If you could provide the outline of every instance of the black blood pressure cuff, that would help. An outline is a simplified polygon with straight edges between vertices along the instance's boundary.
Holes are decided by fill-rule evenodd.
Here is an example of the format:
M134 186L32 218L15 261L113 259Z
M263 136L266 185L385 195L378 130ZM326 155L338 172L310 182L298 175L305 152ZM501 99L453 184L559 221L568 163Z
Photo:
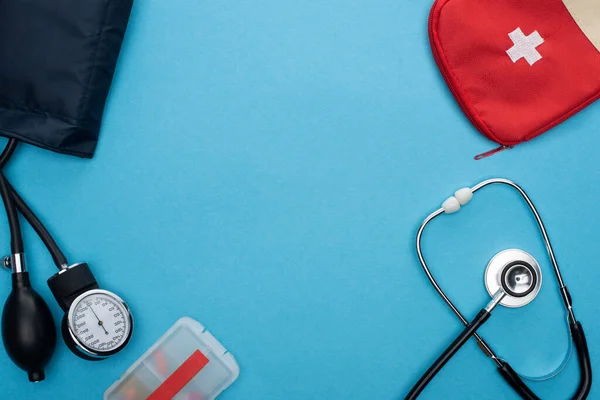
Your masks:
M0 0L0 135L15 139L57 152L89 158L93 156L98 139L102 116L130 13L133 0Z

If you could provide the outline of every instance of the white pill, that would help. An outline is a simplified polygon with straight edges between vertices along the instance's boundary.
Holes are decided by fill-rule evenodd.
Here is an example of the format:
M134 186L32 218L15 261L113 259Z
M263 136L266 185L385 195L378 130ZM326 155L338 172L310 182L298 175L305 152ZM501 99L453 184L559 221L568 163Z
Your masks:
M459 211L461 206L459 201L456 197L452 196L443 202L442 207L447 214L455 213L455 212Z
M455 192L455 196L461 205L465 205L470 202L473 197L473 193L470 188L462 188Z

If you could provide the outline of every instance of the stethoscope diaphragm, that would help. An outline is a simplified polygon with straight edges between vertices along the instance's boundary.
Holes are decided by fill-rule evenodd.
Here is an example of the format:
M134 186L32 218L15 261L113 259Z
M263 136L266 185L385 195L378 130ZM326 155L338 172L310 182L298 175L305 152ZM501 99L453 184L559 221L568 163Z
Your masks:
M503 290L507 295L503 297L499 304L511 308L516 308L524 306L530 303L537 295L541 289L542 281L542 275L540 267L538 263L531 255L524 251L516 249L509 249L496 254L489 262L485 271L484 278L486 289L492 298L499 290Z

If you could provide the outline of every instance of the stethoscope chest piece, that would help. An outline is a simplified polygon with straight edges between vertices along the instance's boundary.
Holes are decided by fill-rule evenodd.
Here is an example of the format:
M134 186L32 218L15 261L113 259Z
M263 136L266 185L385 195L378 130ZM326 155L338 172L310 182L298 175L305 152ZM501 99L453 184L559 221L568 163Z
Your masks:
M489 295L493 297L499 290L503 290L507 295L502 298L500 304L506 307L513 308L521 307L530 303L537 295L541 289L542 281L542 275L540 267L538 263L531 255L524 251L516 249L509 249L496 254L489 262L485 271L485 285Z

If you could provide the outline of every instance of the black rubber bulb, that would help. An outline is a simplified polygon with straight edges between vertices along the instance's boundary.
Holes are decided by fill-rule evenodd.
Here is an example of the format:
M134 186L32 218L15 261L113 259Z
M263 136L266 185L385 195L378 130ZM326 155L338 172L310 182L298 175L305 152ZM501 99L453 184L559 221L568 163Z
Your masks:
M11 359L17 366L26 371L31 382L39 382L45 379L44 369L54 352L56 344L56 333L55 326L50 309L44 300L31 286L28 272L12 273L12 290L5 304L2 316L2 336L5 349Z

